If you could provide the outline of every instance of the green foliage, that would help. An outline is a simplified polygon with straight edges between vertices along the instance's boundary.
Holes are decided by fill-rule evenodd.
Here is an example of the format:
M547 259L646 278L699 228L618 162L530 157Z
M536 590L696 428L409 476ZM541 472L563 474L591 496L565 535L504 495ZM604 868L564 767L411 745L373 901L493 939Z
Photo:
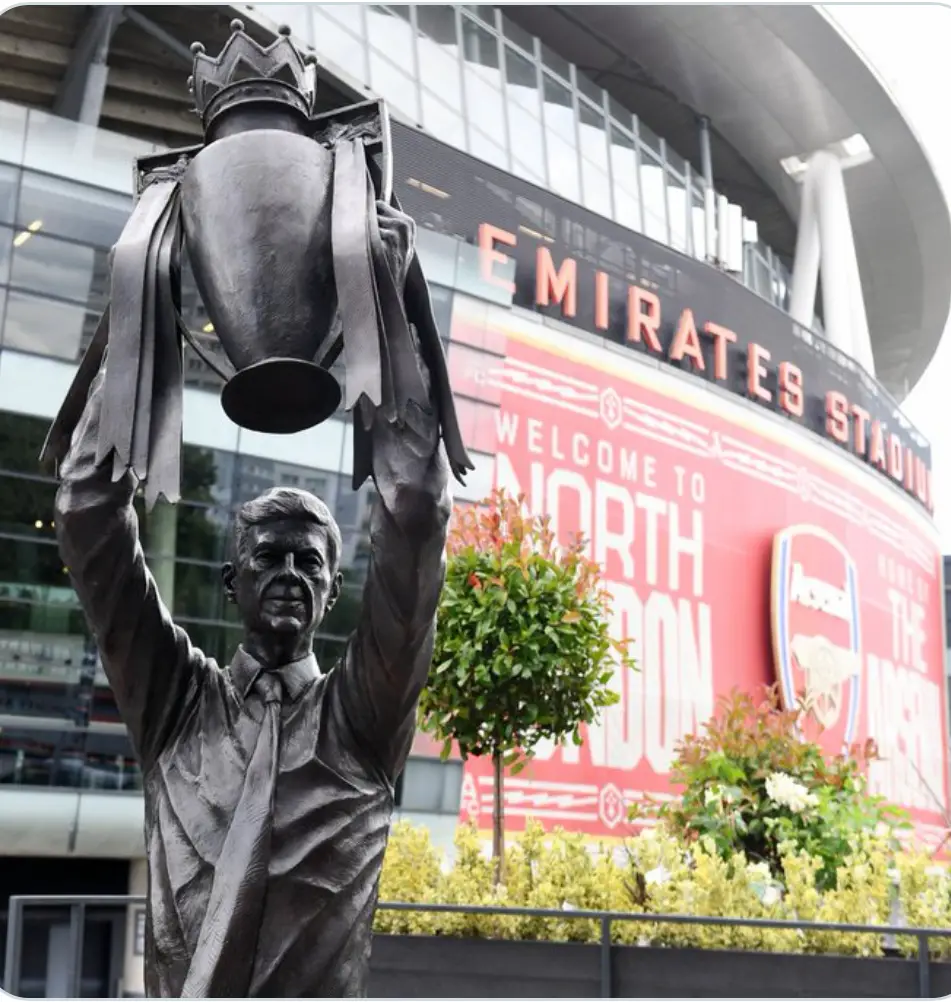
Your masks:
M584 557L582 541L558 550L547 520L524 515L521 497L517 500L498 492L483 507L457 511L450 535L447 576L439 609L433 668L421 701L421 724L444 742L447 754L454 739L463 757L508 752L510 763L518 753L529 756L542 738L581 740L580 725L594 721L602 709L619 699L611 684L617 660L630 665L627 649L609 636L609 599L600 584L600 568Z
M809 710L805 705L789 711L781 708L774 688L758 703L749 695L735 691L720 701L716 715L699 735L690 735L681 742L671 772L672 783L682 788L682 796L649 812L657 815L670 832L692 839L706 836L724 861L739 853L751 860L764 862L775 878L782 874L784 857L790 852L804 853L818 862L817 885L827 890L835 886L837 872L854 851L855 840L862 832L875 832L892 839L907 826L904 813L867 793L862 770L877 754L873 743L827 761L819 745L802 739L800 725Z
M951 928L951 878L923 851L898 848L888 834L859 833L839 865L834 886L824 886L819 876L826 862L786 843L782 850L778 875L766 864L735 852L726 859L710 836L682 839L659 826L646 829L623 847L591 846L581 835L557 830L546 834L541 825L530 821L525 831L506 852L506 883L492 886L492 867L478 832L469 825L458 829L454 865L446 867L429 841L428 832L403 822L394 825L383 867L380 900L546 908L562 910L602 910L650 915L677 914L730 918L745 917L844 923L889 924L892 902L898 900L908 927ZM883 953L882 938L870 934L671 924L649 920L612 922L614 942L637 945L873 956ZM598 942L600 925L592 921L524 916L455 915L377 911L375 931L448 936ZM951 939L932 939L931 951L938 958L951 957ZM918 944L914 936L901 936L897 947L907 956L915 956Z

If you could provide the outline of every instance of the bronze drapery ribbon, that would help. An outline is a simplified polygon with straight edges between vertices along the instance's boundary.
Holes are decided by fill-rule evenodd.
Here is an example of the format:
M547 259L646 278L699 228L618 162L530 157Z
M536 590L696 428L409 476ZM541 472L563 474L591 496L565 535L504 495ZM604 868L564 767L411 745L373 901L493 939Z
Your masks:
M110 301L49 432L39 459L59 464L65 456L95 376L108 354L103 392L102 424L97 445L97 463L112 462L114 480L129 470L146 485L146 503L150 509L160 495L174 503L180 496L183 383L181 333L179 328L181 229L180 190L176 181L159 181L145 188L113 251Z
M346 382L344 407L354 414L353 488L357 490L372 473L372 438L370 430L375 409L380 409L385 420L403 421L410 400L426 408L430 403L417 362L417 348L429 371L432 403L437 411L441 431L452 473L462 482L465 473L474 468L461 437L442 344L434 318L428 288L416 250L412 247L405 289L399 290L387 259L376 211L376 187L362 142L342 139L335 147L332 238ZM363 192L364 211L357 213L358 189ZM324 364L329 365L337 352L329 351ZM395 194L389 204L402 212Z

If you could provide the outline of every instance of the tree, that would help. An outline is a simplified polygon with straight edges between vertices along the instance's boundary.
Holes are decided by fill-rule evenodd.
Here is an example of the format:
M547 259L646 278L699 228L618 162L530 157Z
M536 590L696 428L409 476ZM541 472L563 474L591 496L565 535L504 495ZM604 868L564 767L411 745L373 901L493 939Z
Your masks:
M626 643L613 639L609 631L611 600L601 583L600 567L586 558L581 538L559 548L548 519L525 514L524 501L498 491L480 505L456 512L449 538L446 582L440 601L432 672L421 699L421 725L444 743L443 755L447 757L454 741L463 757L488 755L492 757L494 778L493 843L496 883L501 879L503 860L503 772L506 765L518 772L542 739L582 741L581 726L595 721L603 708L617 702L619 697L612 683L617 665L633 667Z

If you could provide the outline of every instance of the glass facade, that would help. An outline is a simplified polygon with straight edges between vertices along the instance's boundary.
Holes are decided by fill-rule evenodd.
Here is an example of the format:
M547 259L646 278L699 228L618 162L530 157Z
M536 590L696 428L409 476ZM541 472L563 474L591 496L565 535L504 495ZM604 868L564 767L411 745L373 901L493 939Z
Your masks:
M288 23L298 41L312 48L329 67L385 98L399 113L447 143L700 260L714 260L718 248L706 246L702 174L697 169L579 69L550 50L491 5L386 5L352 4L294 5L268 4L259 10L277 24ZM785 264L763 242L746 242L742 251L742 282L776 305L786 309L791 276Z

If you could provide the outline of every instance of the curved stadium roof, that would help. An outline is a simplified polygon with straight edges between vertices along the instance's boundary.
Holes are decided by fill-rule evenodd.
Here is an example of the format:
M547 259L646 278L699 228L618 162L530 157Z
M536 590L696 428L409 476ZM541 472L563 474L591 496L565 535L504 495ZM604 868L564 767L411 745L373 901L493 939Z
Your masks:
M782 166L782 159L808 154L860 133L873 153L869 162L847 169L845 177L878 377L900 401L915 385L933 356L947 321L951 299L951 223L947 203L924 149L881 80L840 29L819 7L802 5L585 5L546 6L506 5L504 13L594 78L682 154L698 163L696 115L708 115L713 133L713 160L717 187L759 224L760 236L792 264L799 204L799 187Z

